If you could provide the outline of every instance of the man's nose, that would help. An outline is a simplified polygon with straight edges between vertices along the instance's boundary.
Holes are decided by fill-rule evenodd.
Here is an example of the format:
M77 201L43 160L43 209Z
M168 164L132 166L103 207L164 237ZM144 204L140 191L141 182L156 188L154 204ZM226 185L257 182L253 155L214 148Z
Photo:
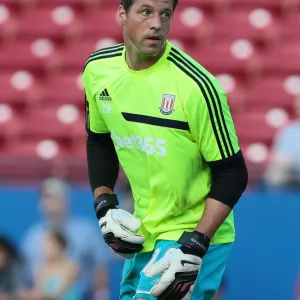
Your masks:
M161 18L160 15L154 15L151 19L151 28L149 29L153 30L158 31L162 28Z

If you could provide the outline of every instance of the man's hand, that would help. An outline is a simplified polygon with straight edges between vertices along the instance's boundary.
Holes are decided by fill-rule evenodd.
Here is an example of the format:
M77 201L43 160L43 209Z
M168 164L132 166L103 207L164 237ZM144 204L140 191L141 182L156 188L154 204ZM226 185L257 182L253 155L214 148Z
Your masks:
M99 225L103 234L105 242L113 249L116 253L125 258L132 258L136 252L140 252L143 248L143 244L145 240L142 236L134 233L140 228L141 224L140 220L139 220L132 215L126 211L119 209L110 209L103 218L99 219Z
M119 255L125 258L129 259L133 257L135 253L139 252L143 249L144 237L134 233L139 229L141 225L141 221L128 212L117 208L118 203L116 195L103 194L95 200L95 209L97 216L99 220L99 225L103 234L104 239L107 244Z
M159 300L188 300L192 294L196 281L202 265L202 258L207 251L210 241L208 237L198 232L185 232L177 242L183 246L176 248L170 248L165 254L162 259L148 267L145 272L146 276L151 277L162 273L162 276L151 290L151 294Z

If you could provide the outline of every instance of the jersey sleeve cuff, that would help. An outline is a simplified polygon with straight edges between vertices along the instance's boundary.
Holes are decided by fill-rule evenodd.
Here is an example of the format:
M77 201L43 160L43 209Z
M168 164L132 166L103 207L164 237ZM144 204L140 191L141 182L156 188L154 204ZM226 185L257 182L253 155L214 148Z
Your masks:
M212 168L216 168L224 166L233 161L243 156L241 149L239 149L239 151L232 156L228 157L224 159L214 161L206 162L209 167Z

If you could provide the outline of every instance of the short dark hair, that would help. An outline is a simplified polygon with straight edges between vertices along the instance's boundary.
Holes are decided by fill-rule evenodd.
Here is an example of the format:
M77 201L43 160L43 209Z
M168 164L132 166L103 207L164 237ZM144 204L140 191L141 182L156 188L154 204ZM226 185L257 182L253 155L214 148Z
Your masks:
M1 250L3 250L6 254L10 260L19 260L19 254L17 248L13 242L7 237L3 235L1 235L0 238L0 246Z
M130 8L133 4L135 0L121 0L121 4L124 8L126 12L128 12ZM173 9L175 12L175 9L177 5L179 0L173 0L173 4L174 4Z
M68 244L66 237L60 232L58 231L52 231L51 233L50 231L50 236L56 241L61 248L65 250L67 248Z

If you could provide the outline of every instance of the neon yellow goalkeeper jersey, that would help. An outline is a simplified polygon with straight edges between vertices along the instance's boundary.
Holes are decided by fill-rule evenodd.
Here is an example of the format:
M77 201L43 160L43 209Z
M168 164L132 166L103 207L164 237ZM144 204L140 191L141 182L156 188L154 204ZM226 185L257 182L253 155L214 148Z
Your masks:
M144 252L153 250L156 239L177 240L184 231L193 231L201 218L211 183L211 176L209 165L236 155L240 151L225 92L221 88L216 78L190 57L167 41L166 51L157 63L144 71L134 71L129 68L125 60L125 45L118 45L97 51L90 56L86 62L83 78L87 101L87 126L93 133L110 133L121 165L130 182L135 203L134 215L143 222L139 233L145 236ZM212 240L212 244L233 242L235 235L233 215L231 214L219 229Z

